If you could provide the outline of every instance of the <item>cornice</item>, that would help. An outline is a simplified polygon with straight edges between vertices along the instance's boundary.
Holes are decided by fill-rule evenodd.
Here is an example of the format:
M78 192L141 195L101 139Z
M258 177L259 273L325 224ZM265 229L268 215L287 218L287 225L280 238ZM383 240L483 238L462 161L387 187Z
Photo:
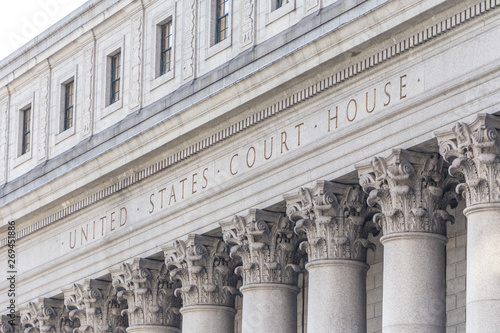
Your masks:
M209 148L254 126L307 100L341 84L359 74L366 72L391 59L396 58L411 49L418 47L431 40L435 39L457 27L466 23L490 11L500 7L500 0L483 0L471 6L406 38L397 41L392 45L361 60L329 75L313 84L284 98L237 122L175 153L164 159L160 160L109 186L94 193L79 201L28 226L23 228L17 232L17 239L23 238L41 229L109 197L146 179L158 174L187 159ZM0 240L0 247L7 245L7 237Z

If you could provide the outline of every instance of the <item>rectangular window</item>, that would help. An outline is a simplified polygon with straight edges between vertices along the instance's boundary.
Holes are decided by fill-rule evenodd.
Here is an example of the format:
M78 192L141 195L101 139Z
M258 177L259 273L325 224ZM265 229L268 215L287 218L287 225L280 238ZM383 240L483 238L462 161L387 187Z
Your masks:
M64 95L65 97L64 108L63 131L67 130L73 126L74 103L74 82L73 80L68 83L64 85Z
M21 111L22 123L22 140L21 151L21 155L23 155L30 151L30 139L31 117L31 107L29 107Z
M276 2L276 7L275 9L281 8L283 4L282 1L283 0L275 0Z
M161 38L160 71L160 75L163 75L171 70L172 50L172 21L170 21L160 26L161 32Z
M218 43L226 39L228 35L229 5L229 0L216 0L216 34L215 43Z
M120 82L121 74L120 76L121 64L121 53L119 52L111 57L111 69L110 92L110 104L112 104L120 100Z

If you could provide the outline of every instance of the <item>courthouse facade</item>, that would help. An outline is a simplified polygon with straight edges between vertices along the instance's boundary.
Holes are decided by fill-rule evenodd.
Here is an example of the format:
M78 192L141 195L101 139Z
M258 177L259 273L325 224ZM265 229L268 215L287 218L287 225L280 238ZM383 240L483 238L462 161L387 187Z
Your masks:
M341 333L498 333L500 325L500 138L500 0L91 0L0 63L0 275L1 333L26 332Z

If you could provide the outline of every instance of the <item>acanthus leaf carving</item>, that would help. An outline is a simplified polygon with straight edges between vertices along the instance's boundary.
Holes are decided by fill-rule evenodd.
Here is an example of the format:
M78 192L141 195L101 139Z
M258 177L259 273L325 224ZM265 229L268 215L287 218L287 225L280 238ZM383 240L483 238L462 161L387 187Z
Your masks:
M196 0L186 0L182 2L184 6L183 9L183 45L183 58L182 66L183 78L187 79L194 75L194 67L195 45L196 4Z
M297 275L295 271L287 271L286 267L290 264L297 265L299 260L297 252L300 241L299 237L292 231L296 225L282 214L268 212L252 208L246 216L236 216L229 222L221 222L224 242L231 246L230 252L231 258L240 258L243 264L236 269L235 273L242 276L244 285L259 283L280 283L292 285L297 285Z
M471 125L459 122L454 125L451 131L440 132L436 134L439 144L441 156L451 164L449 171L450 175L455 176L463 181L456 187L457 193L462 193L466 200L468 206L484 203L495 202L500 202L500 161L499 157L500 149L500 140L498 136L498 128L500 128L500 119L494 115L478 114L477 118Z
M128 308L121 310L121 315L128 315L129 327L148 325L158 325L169 326L179 328L180 324L180 319L178 310L180 307L180 300L173 294L178 284L169 282L167 268L163 262L149 259L136 259L131 263L124 263L119 268L111 270L113 279L112 284L116 292L117 300L118 304L126 302Z
M366 261L366 248L374 249L374 245L367 240L369 233L378 234L379 228L371 219L378 210L367 207L365 195L358 185L346 185L325 181L318 181L312 189L302 187L297 194L285 195L285 199L287 203L287 215L291 220L296 222L295 233L306 234L307 240L301 243L300 247L306 251L310 262L318 260L333 259L342 259Z
M236 289L237 277L233 272L238 262L231 259L228 246L222 240L217 238L192 234L188 236L187 241L178 240L171 246L164 248L165 260L172 281L179 281L182 286L176 290L176 294L182 296L184 306L197 305L214 305L234 307L234 296L238 294Z
M73 322L69 318L69 314L64 306L64 302L61 300L45 298L41 298L36 302L29 302L25 307L20 309L21 317L21 326L25 333L32 332L61 333L67 332L68 327L72 329L74 328Z
M368 195L367 203L371 206L375 206L380 208L381 213L373 215L373 222L383 229L384 235L402 232L425 232L446 235L446 222L454 222L454 218L446 212L446 207L456 205L456 198L451 197L448 192L458 180L454 178L447 177L443 159L436 153L420 153L403 150L394 150L391 156L387 159L376 157L368 164L357 167L360 178L360 184Z
M64 302L66 307L69 311L69 317L73 320L78 319L80 325L75 330L75 332L113 332L118 328L127 328L127 322L116 309L122 310L125 309L125 304L118 304L114 288L110 282L95 280L85 280L83 284L75 284L70 288L64 290L65 298Z

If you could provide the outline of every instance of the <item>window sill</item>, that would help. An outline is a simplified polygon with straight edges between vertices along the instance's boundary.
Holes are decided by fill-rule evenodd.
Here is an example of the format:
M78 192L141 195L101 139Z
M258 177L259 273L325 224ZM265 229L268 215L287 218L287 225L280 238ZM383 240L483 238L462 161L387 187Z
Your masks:
M215 44L209 48L208 49L206 53L206 57L207 59L224 50L231 46L231 35L229 35L226 39L216 44Z
M174 68L171 69L171 70L164 74L154 79L152 79L150 84L151 86L150 90L154 90L155 89L174 78Z
M288 0L290 1L282 6L282 7L270 12L268 16L267 24L273 23L275 21L295 10L295 0Z
M75 125L72 126L72 127L60 133L56 134L55 139L55 143L56 145L70 137L74 135L75 133Z
M112 104L111 104L104 109L101 114L101 119L113 113L122 108L123 104L123 98L120 99L120 100Z
M32 158L32 149L30 149L30 151L22 155L21 155L14 159L14 167L17 167L26 162ZM32 148L31 146L30 148Z

